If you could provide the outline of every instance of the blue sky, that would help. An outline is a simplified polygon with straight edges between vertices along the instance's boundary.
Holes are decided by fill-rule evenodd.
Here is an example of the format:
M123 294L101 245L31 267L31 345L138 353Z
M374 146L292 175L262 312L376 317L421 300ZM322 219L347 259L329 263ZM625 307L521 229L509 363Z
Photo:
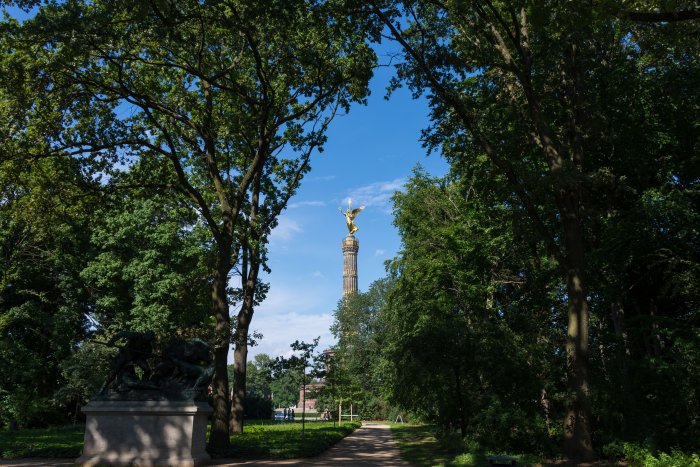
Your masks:
M347 233L344 218L338 211L338 207L347 207L347 198L352 198L354 207L365 205L365 209L355 220L360 230L355 234L360 243L358 258L359 289L365 292L371 283L385 275L384 262L394 256L400 248L400 240L392 222L391 194L402 188L414 167L420 163L432 176L447 173L448 166L436 153L428 157L419 140L420 130L428 125L426 100L413 100L409 91L402 89L395 92L388 101L383 97L394 67L378 67L371 82L372 93L366 106L354 106L349 114L335 118L329 130L324 152L315 156L311 171L304 179L298 192L280 218L279 226L272 233L268 263L273 272L264 278L271 286L267 299L256 309L250 330L257 330L264 336L257 346L250 349L249 360L259 353L266 353L272 356L289 353L289 344L298 339L308 341L321 335L320 347L325 348L335 343L329 330L333 313L342 294L342 261L341 242ZM388 63L388 58L380 56L380 63Z

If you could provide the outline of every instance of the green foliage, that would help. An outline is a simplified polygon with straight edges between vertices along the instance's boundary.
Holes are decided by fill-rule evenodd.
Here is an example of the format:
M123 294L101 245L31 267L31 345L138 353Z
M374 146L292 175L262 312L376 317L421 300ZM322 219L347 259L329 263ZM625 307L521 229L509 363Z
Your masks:
M92 238L95 254L81 273L94 298L95 306L91 314L94 320L100 324L101 329L113 332L124 329L139 331L151 330L166 339L177 333L205 338L210 337L209 322L211 303L208 280L212 253L203 226L197 220L196 214L181 197L168 196L148 190L128 191L116 189L102 198L103 204L95 213L95 219L91 226ZM111 183L116 187L138 178L142 167L135 167L131 172L115 178Z
M315 391L308 385L314 383L316 378L323 376L324 372L323 365L323 356L315 351L318 345L320 337L316 337L313 341L309 343L298 340L290 344L293 354L288 357L277 357L273 364L273 375L278 376L285 374L291 376L292 381L296 381L297 385L300 389L300 398L299 402L302 407L299 411L301 419L302 428L301 432L302 438L305 434L306 416L306 398L316 397Z
M631 467L695 467L700 466L700 454L687 454L677 450L673 450L670 454L663 452L655 452L646 447L640 445L629 443L623 443L622 447L622 451L624 459Z
M73 160L42 160L29 163L0 159L0 413L4 422L13 421L22 426L44 425L61 421L66 408L62 402L52 403L52 395L62 383L60 363L71 354L77 344L86 334L86 314L90 304L89 297L80 278L80 272L88 260L91 250L88 236L91 209L94 204L90 182Z
M404 52L392 88L405 85L429 101L432 124L422 133L428 150L442 152L453 168L447 180L430 180L418 173L396 199L395 214L403 249L390 266L395 283L385 308L387 350L383 352L389 400L422 415L425 419L474 437L484 446L532 452L555 452L561 439L572 458L590 458L604 444L618 440L643 442L649 440L661 449L697 450L698 433L697 376L698 328L698 199L700 122L698 21L631 20L626 8L650 9L648 2L604 2L593 6L512 2L373 2L367 11Z
M265 401L265 407L269 406L269 409L280 407L288 407L296 405L299 401L299 375L292 369L287 369L276 367L275 360L264 354L257 354L252 362L248 362L248 369L246 374L247 382L247 397L254 398L260 401ZM253 411L247 409L247 413L253 415ZM266 411L267 415L271 414L271 410Z
M331 329L339 344L326 356L328 360L326 364L328 371L325 378L326 384L319 394L320 405L333 409L341 404L346 407L352 404L356 413L364 420L387 419L389 408L382 393L383 370L380 364L380 355L383 347L381 339L383 324L380 313L386 299L387 293L391 288L391 282L387 279L372 282L367 292L359 292L340 301L334 315L334 322Z
M550 404L552 396L564 390L560 383L562 362L549 354L549 346L559 333L562 306L555 286L546 284L552 273L551 265L530 245L519 246L515 241L517 224L508 220L506 209L489 209L487 193L478 182L463 183L431 179L418 171L403 193L395 195L396 224L402 236L404 250L391 264L395 285L389 292L381 317L384 321L382 364L389 401L414 412L448 430L459 430L463 436L471 435L485 446L516 450L547 449L549 445L548 415L542 404Z
M202 285L211 288L209 333L215 348L214 402L215 413L213 445L228 445L228 384L226 370L229 343L235 342L238 355L245 355L253 307L264 298L266 287L258 281L259 267L266 268L266 239L309 168L311 155L323 148L326 129L338 110L347 111L351 103L364 101L375 55L363 39L362 23L334 13L335 3L298 0L285 2L210 2L186 1L168 4L77 1L73 2L19 2L37 7L33 15L21 23L7 16L0 24L2 43L0 50L0 98L10 104L0 110L0 119L9 132L3 133L2 158L25 161L43 158L63 158L91 168L94 179L104 175L119 188L135 186L118 177L120 168L141 165L136 185L165 197L153 201L137 197L120 204L121 214L109 210L94 235L100 251L83 276L99 294L94 306L102 327L152 328L163 334L175 328L201 324ZM241 286L229 291L229 279L238 264ZM232 327L229 306L241 304L236 324ZM198 245L189 234L196 237L204 225L207 233ZM245 379L245 356L235 374ZM175 210L175 220L165 218L162 208ZM183 302L194 309L192 314L182 313ZM212 252L205 262L200 261L200 252ZM134 251L132 247L140 240L144 250ZM242 401L234 404L238 416L242 408Z
M274 407L286 407L295 406L299 401L299 386L298 375L291 371L286 371L281 373L277 373L274 377L270 385L270 388Z
M74 411L72 419L74 423L78 420L80 407L88 402L101 388L109 372L114 354L113 350L101 345L89 341L84 343L59 365L64 382L54 393L55 402L62 405L72 404Z
M257 354L253 361L247 362L246 379L245 416L248 419L269 419L272 415L273 404L279 400L279 396L277 392L277 387L284 387L279 380L284 378L273 378L273 365L274 361L266 354ZM291 379L289 388L294 399L296 399L298 387ZM229 379L233 380L233 365L229 365ZM280 394L284 394L283 390ZM275 399L273 402L273 395Z

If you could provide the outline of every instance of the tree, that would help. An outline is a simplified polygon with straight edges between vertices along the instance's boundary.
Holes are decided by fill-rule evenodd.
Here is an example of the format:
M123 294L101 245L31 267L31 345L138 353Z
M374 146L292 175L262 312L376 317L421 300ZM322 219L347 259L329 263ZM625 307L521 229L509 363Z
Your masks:
M89 316L104 332L113 333L121 330L154 331L160 340L167 341L174 335L185 337L212 337L207 322L211 307L208 286L207 264L212 253L207 241L207 232L184 197L142 188L138 189L123 189L125 185L138 186L145 170L152 175L158 168L135 165L128 173L115 175L101 190L100 205L94 212L90 228L94 254L81 274L95 304Z
M321 392L331 392L334 399L353 403L362 417L366 419L381 419L389 416L382 392L383 379L380 356L383 348L382 333L384 327L382 311L392 286L391 279L382 279L372 283L367 292L358 292L340 301L334 315L334 320L331 330L339 343L333 350L327 365L329 370L326 378L328 382Z
M59 364L61 374L65 382L55 392L53 397L60 406L73 406L72 423L76 424L80 414L80 408L87 403L100 389L104 383L110 369L110 363L113 357L112 352L105 346L92 342L84 342Z
M241 432L248 328L259 292L258 271L264 264L266 238L309 166L312 153L323 145L325 130L338 109L347 110L350 104L365 98L374 55L359 38L362 24L330 16L333 4L313 1L247 3L232 0L224 2L141 3L79 2L60 3L23 2L21 6L39 6L36 16L20 24L12 19L3 22L3 52L16 70L16 80L8 84L23 105L25 129L10 135L5 151L13 157L67 157L126 162L144 158L157 160L173 176L150 183L182 193L208 229L213 252L209 269L215 372L213 384L214 415L209 443L214 450L229 446L227 356L232 337L228 290L229 277L235 264L241 264L240 310L237 316L234 360L236 364L232 430Z
M384 27L387 37L399 44L405 60L399 64L397 84L406 83L416 95L426 94L430 102L432 126L423 134L427 145L434 150L440 146L457 171L469 170L483 156L489 162L488 175L507 184L502 200L515 208L512 212L529 220L529 229L558 266L567 302L566 365L569 387L564 424L564 451L572 460L593 458L589 364L589 344L591 263L597 219L605 215L597 209L595 194L602 193L594 183L607 169L624 167L612 177L621 177L639 159L626 150L639 143L618 132L612 122L621 119L647 129L643 105L657 100L634 102L626 100L637 84L642 86L650 75L672 73L696 60L697 44L677 40L698 27L691 21L657 26L676 38L671 49L657 50L645 38L646 30L615 16L624 9L621 1L595 5L551 5L494 1L476 2L391 1L357 5L379 21L376 37ZM645 66L647 59L665 64L663 68ZM652 154L643 150L643 162L653 162ZM693 116L692 104L682 103L682 107Z
M247 373L248 382L247 383L248 393L260 397L271 399L272 395L271 385L272 381L272 368L273 360L266 354L257 354L252 362L249 362L249 369Z
M274 365L276 375L287 373L293 375L296 382L296 387L302 387L302 438L305 432L306 386L308 381L307 376L313 377L320 375L320 369L318 364L319 356L314 353L320 339L320 337L317 337L310 343L303 342L298 340L289 345L295 354L289 357L276 357Z
M500 202L499 184L476 173L468 179L454 178L434 179L418 170L401 193L394 195L395 223L402 238L402 251L389 265L393 286L389 289L379 317L383 325L377 340L382 343L380 366L388 401L412 412L446 430L457 430L486 449L508 449L516 451L549 450L550 410L564 389L559 382L562 378L563 352L552 350L552 342L561 341L563 301L552 265L547 263L546 255L536 244L519 241L518 234L527 236L520 221L512 217L507 203Z
M289 407L297 404L299 399L299 387L298 376L294 371L275 368L273 360L272 364L273 372L270 387L273 404L276 407Z
M32 162L22 161L0 161L0 409L3 419L24 427L62 422L73 408L69 401L61 400L54 403L54 394L64 382L60 366L87 334L87 312L90 306L89 297L79 276L90 256L89 229L90 213L95 201L90 188L91 183L75 162L68 160L41 160Z
M273 406L273 391L272 387L273 379L273 365L274 361L266 354L257 354L253 360L247 362L246 377L246 384L245 413L246 418L265 419L271 417ZM234 366L229 364L229 378L233 381ZM234 391L235 387L231 389Z

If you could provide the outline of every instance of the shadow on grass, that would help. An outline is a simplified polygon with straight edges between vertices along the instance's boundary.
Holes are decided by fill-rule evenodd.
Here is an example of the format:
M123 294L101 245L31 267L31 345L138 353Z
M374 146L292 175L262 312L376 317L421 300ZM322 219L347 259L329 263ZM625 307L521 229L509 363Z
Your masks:
M82 451L84 438L84 426L55 427L36 429L24 429L16 431L0 430L0 458L24 458L28 457L49 458L77 458Z
M345 423L341 426L334 427L332 422L315 422L306 424L304 436L302 436L300 423L291 423L271 425L270 424L260 425L249 422L244 429L244 433L231 436L232 449L211 453L213 458L260 459L268 458L277 459L282 459L310 457L320 454L335 444L358 427L359 423Z
M359 427L360 423L345 423L341 426L334 427L332 422L306 422L304 437L301 433L301 423L269 424L250 422L246 426L243 434L231 436L232 449L224 452L211 453L214 458L269 459L280 459L310 457L320 454ZM83 447L84 435L84 426L69 426L38 429L24 429L16 431L0 430L0 458L76 458L80 456Z
M430 425L391 424L392 432L399 445L402 457L409 462L416 466L447 466L482 467L488 467L487 453L481 452L466 452L463 443L456 443L454 438L441 440L435 437L435 427ZM519 461L518 465L529 465L528 463L523 464Z

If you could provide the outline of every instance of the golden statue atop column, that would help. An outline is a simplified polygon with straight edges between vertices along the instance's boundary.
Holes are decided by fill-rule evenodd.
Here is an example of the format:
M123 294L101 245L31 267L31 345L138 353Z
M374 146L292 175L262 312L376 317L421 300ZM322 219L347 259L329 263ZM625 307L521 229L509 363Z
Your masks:
M344 259L343 284L343 297L346 297L358 291L357 254L359 250L359 241L354 237L354 233L359 229L353 221L364 208L364 205L358 208L352 209L351 204L351 200L349 200L347 209L344 213L341 207L339 209L342 215L345 216L347 229L349 233L342 242L342 248Z
M354 222L354 220L357 216L364 208L364 206L358 207L360 208L351 209L351 200L348 200L348 206L347 211L343 212L342 208L339 208L340 213L345 216L346 220L346 224L350 235L353 235L358 229Z

